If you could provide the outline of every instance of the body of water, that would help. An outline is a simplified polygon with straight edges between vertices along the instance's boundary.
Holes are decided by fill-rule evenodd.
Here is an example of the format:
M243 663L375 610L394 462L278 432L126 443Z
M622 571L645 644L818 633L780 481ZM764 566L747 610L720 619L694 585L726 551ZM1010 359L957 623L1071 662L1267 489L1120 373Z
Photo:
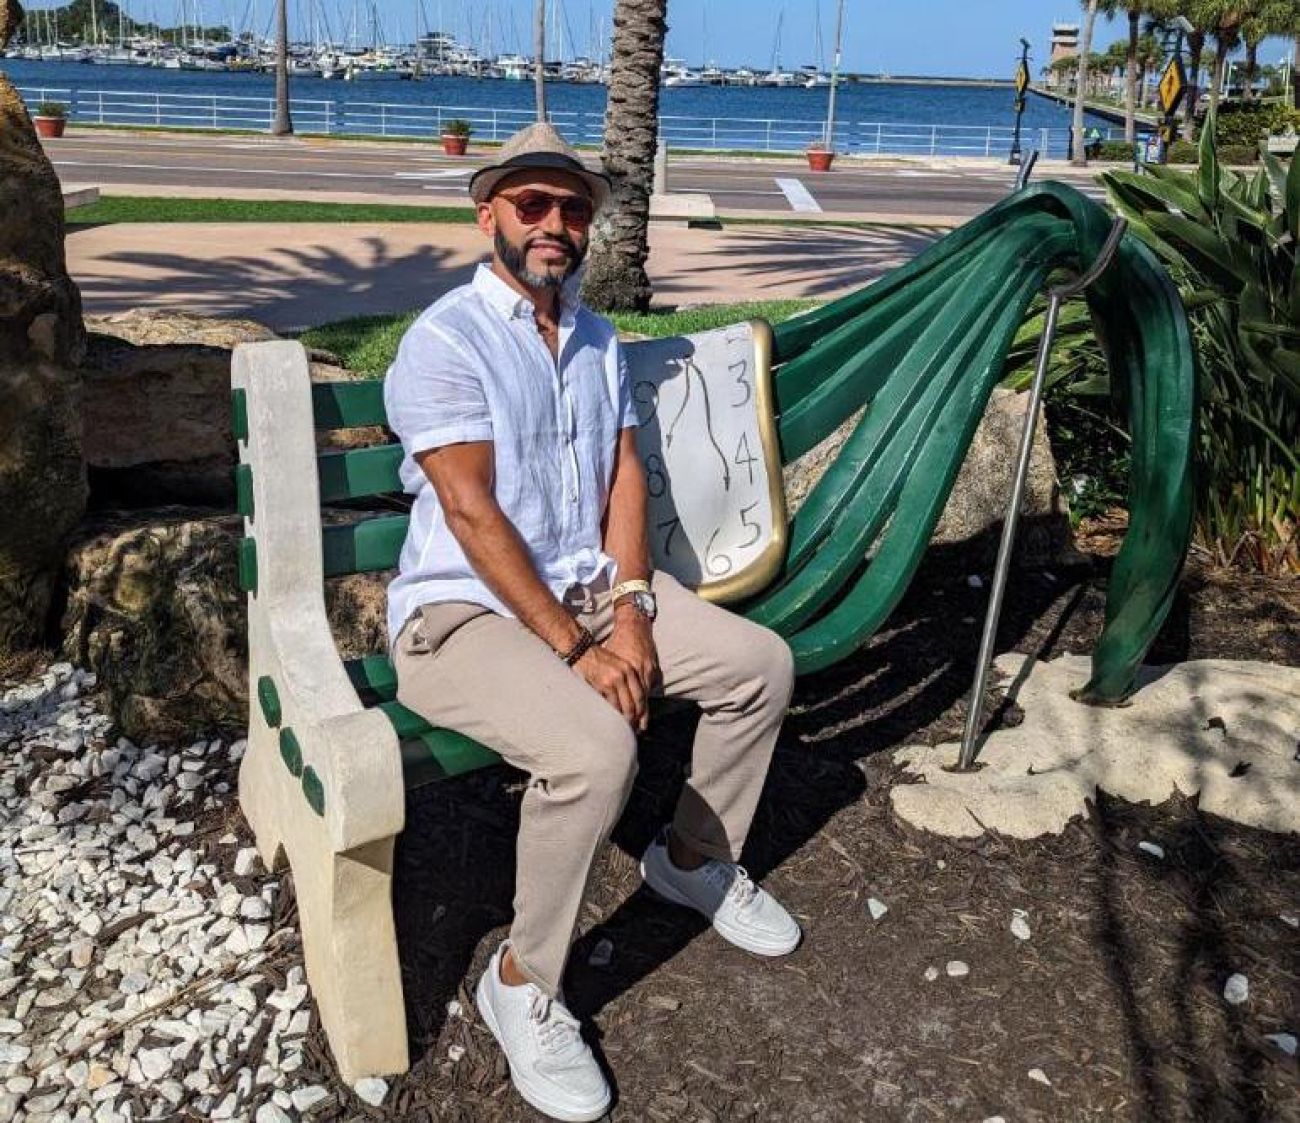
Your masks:
M268 74L211 72L5 59L0 65L31 102L42 97L70 102L74 119L92 123L266 129L275 80ZM533 95L531 82L451 77L347 81L295 76L289 82L298 131L423 136L437 135L444 120L456 116L470 119L478 139L501 139L532 119ZM836 150L925 155L1000 155L1006 151L1012 131L1014 92L1008 87L865 83L841 85L837 92ZM824 124L829 91L825 88L707 87L665 88L661 94L662 132L672 147L799 150L818 137ZM548 83L548 106L558 126L575 141L599 142L607 93L603 85ZM1046 147L1050 155L1063 155L1071 117L1067 108L1031 94L1021 123L1025 147ZM1109 123L1089 117L1089 122L1108 132Z

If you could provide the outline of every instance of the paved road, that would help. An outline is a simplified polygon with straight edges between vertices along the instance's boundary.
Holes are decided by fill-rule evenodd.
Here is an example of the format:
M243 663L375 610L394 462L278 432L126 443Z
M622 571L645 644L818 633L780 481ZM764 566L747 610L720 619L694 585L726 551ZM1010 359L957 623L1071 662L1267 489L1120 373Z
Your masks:
M120 191L134 187L165 188L212 193L255 190L300 193L343 193L453 201L463 200L469 176L483 161L449 158L423 144L357 144L234 137L194 137L86 132L44 143L64 184L94 184ZM809 173L803 161L682 158L671 161L670 189L675 192L704 192L712 196L719 212L744 211L933 217L965 218L981 212L1005 194L1013 178L1012 169L983 161L965 166L898 161L867 166L842 161L829 176ZM1099 197L1091 176L1055 165L1048 174L1065 179Z

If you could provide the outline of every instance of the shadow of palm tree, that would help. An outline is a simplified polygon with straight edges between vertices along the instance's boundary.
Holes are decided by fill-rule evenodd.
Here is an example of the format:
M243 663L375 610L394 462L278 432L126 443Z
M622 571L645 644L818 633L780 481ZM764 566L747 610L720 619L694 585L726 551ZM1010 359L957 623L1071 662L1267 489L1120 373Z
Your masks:
M927 227L814 227L733 225L694 254L687 254L682 264L669 275L656 279L656 294L664 300L688 301L694 294L724 287L754 299L783 295L823 298L863 286L912 259L943 232Z
M88 312L110 314L145 305L155 308L170 305L209 315L249 317L283 332L349 316L401 312L430 301L468 279L469 267L457 253L430 243L408 253L393 254L387 239L377 235L363 239L348 254L328 245L283 246L266 255L228 255L201 258L186 254L120 250L95 258L93 271L80 273L78 280Z

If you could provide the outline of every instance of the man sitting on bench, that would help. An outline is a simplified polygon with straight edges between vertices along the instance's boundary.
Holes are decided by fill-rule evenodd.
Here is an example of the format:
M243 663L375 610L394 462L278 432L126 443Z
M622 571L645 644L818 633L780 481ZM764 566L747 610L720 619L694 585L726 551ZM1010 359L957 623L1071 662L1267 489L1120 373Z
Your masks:
M579 303L577 272L586 252L592 215L609 197L608 180L588 170L550 125L537 123L511 139L496 162L469 181L481 231L495 241L492 263L425 311L407 332L385 382L386 415L403 445L402 482L415 499L398 575L390 587L388 619L400 701L433 724L462 732L489 746L531 777L522 800L513 927L477 986L477 1007L506 1054L515 1086L526 1101L559 1120L596 1120L610 1107L610 1089L562 998L561 982L592 866L624 806L636 769L637 732L646 730L650 695L683 697L702 707L689 776L672 822L647 849L640 868L648 886L669 901L699 910L726 940L754 954L776 957L793 951L801 936L795 920L738 865L793 686L792 653L775 633L704 601L662 572L651 574L646 531L646 482L634 439L635 416L614 327Z

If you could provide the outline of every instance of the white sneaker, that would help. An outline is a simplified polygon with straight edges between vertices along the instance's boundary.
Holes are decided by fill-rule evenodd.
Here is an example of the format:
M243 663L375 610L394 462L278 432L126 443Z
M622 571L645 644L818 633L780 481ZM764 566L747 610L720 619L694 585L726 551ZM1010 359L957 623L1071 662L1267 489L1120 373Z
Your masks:
M800 942L802 933L797 923L776 899L750 879L744 868L734 863L711 859L695 870L682 870L673 863L668 853L666 832L661 832L644 854L640 867L645 882L654 892L671 902L695 909L710 919L714 928L729 942L749 952L764 956L780 956L792 952Z
M476 988L476 1004L482 1017L504 1051L515 1088L528 1103L551 1118L572 1123L598 1120L607 1113L611 1104L611 1091L592 1053L580 1035L578 1022L558 999L552 999L535 985L508 986L500 980L500 962L507 944L503 943L492 957Z

